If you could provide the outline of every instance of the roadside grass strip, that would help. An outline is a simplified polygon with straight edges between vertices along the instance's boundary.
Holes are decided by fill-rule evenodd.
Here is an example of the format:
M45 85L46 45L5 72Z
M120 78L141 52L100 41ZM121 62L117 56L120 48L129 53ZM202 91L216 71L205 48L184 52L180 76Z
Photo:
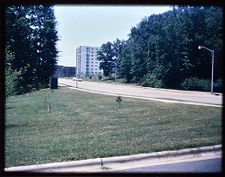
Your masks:
M29 94L11 97L6 101L5 110L5 167L41 164L46 163L90 159L134 154L155 152L213 145L222 143L222 108L198 105L176 104L169 104L157 101L122 97L121 108L116 101L117 96L113 96L83 92L78 90L72 90L64 87L60 87L52 92L48 89L35 92Z
M87 89L79 88L69 85L63 84L61 84L61 83L58 85L63 86L65 86L69 88L69 89L73 89L77 90L91 93L107 95L112 96L123 96L123 97L139 99L146 100L157 101L167 103L173 103L171 104L175 103L184 104L194 105L207 106L218 107L222 108L222 105L212 104L203 103L199 102L184 101L182 100L161 98L153 98L140 96L136 96L124 94L118 93L111 93L100 91L95 91Z

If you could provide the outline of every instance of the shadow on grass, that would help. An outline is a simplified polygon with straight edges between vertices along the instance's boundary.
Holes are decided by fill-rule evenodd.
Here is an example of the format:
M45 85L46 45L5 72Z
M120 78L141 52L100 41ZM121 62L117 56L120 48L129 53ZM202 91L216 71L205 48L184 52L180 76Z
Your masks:
M6 106L6 110L10 109L14 109L16 107L12 106Z
M6 124L5 127L6 129L10 128L8 129L12 128L27 126L24 124Z

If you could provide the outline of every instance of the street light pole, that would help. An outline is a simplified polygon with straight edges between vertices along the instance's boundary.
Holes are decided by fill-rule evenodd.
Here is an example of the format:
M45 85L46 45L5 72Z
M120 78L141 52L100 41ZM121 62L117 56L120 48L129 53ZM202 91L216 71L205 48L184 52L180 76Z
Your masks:
M213 86L214 72L214 50L212 50L212 67L211 80L211 94L213 94Z
M211 52L212 56L212 63L211 76L211 94L213 94L213 85L214 71L214 50L212 50L206 47L202 46L198 46L198 48L199 50L203 48Z

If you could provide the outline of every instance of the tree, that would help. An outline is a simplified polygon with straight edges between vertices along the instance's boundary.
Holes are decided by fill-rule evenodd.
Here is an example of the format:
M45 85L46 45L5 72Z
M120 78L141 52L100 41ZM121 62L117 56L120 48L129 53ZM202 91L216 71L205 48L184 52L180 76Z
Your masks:
M103 69L103 72L104 76L109 76L111 78L113 71L114 67L115 69L115 64L114 62L115 58L113 48L113 44L110 42L105 43L107 44L102 44L101 48L100 49L97 53L97 58L100 62L100 67L98 68Z
M12 5L14 6L7 7L5 12L6 16L6 44L15 57L10 63L12 70L18 70L23 67L24 71L21 75L20 79L17 85L17 90L21 89L21 93L29 91L28 85L32 85L32 87L40 88L41 87L46 87L48 83L48 78L53 75L55 69L56 60L58 52L56 48L56 41L58 40L57 36L56 25L53 8L52 6L44 6L40 5L36 6L16 6Z
M57 34L56 27L56 23L54 14L53 7L49 6L43 7L43 8L40 15L41 23L39 34L39 35L36 42L38 45L38 64L37 73L38 79L41 84L42 85L46 87L48 83L49 79L49 77L53 75L55 70L56 70L56 66L57 60L56 60L58 52L56 48L56 43L58 39Z
M173 10L157 15L152 15L143 19L137 26L132 28L127 43L122 49L119 68L121 77L127 78L128 81L143 83L150 83L151 86L161 85L167 88L180 88L186 79L194 77L207 80L210 79L211 71L211 55L206 51L199 51L197 46L202 45L215 50L215 62L216 79L221 79L222 77L223 39L222 27L223 17L223 13L222 8L217 7L189 6L174 6Z
M111 78L113 73L114 74L117 75L118 73L120 62L120 57L122 49L125 44L125 41L120 41L119 39L115 39L117 40L113 42L114 43L108 42L105 44L103 44L98 52L98 54L97 59L102 62L100 62L100 69L103 69L103 73L105 76L109 76Z
M123 47L121 50L120 57L120 61L118 69L119 73L119 76L124 78L125 82L130 82L132 78L131 71L131 47L129 42L127 42Z
M7 61L13 71L19 70L28 66L29 61L31 60L30 55L30 35L29 37L30 31L29 22L26 16L29 10L30 9L22 6L12 6L7 8L6 9L6 42L7 50L13 53L14 57L14 59L9 61ZM21 88L25 86L26 82L25 80L27 80L28 85L29 83L29 76L28 78L24 78L24 74L19 78L21 78L18 83L17 86L18 92L20 87Z
M18 83L18 79L21 74L22 70L16 71L18 70L13 70L11 67L10 62L14 59L14 55L9 51L8 50L7 48L6 51L6 57L5 74L5 95L7 99L10 96L15 94L16 92L16 87Z
M123 46L124 48L125 43L126 42L122 40L121 42L119 39L115 39L117 40L113 42L113 47L114 61L113 61L115 64L114 72L117 76L118 72L121 59L120 58L122 50Z

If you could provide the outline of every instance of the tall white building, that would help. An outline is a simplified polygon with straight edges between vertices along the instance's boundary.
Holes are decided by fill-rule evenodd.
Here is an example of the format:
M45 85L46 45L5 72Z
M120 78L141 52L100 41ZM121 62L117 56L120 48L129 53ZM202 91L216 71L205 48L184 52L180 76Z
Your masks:
M97 59L97 52L100 48L99 47L81 46L76 49L76 69L77 77L79 78L87 76L99 75L100 73L101 75L103 74L103 70L100 70L99 67L100 62Z

